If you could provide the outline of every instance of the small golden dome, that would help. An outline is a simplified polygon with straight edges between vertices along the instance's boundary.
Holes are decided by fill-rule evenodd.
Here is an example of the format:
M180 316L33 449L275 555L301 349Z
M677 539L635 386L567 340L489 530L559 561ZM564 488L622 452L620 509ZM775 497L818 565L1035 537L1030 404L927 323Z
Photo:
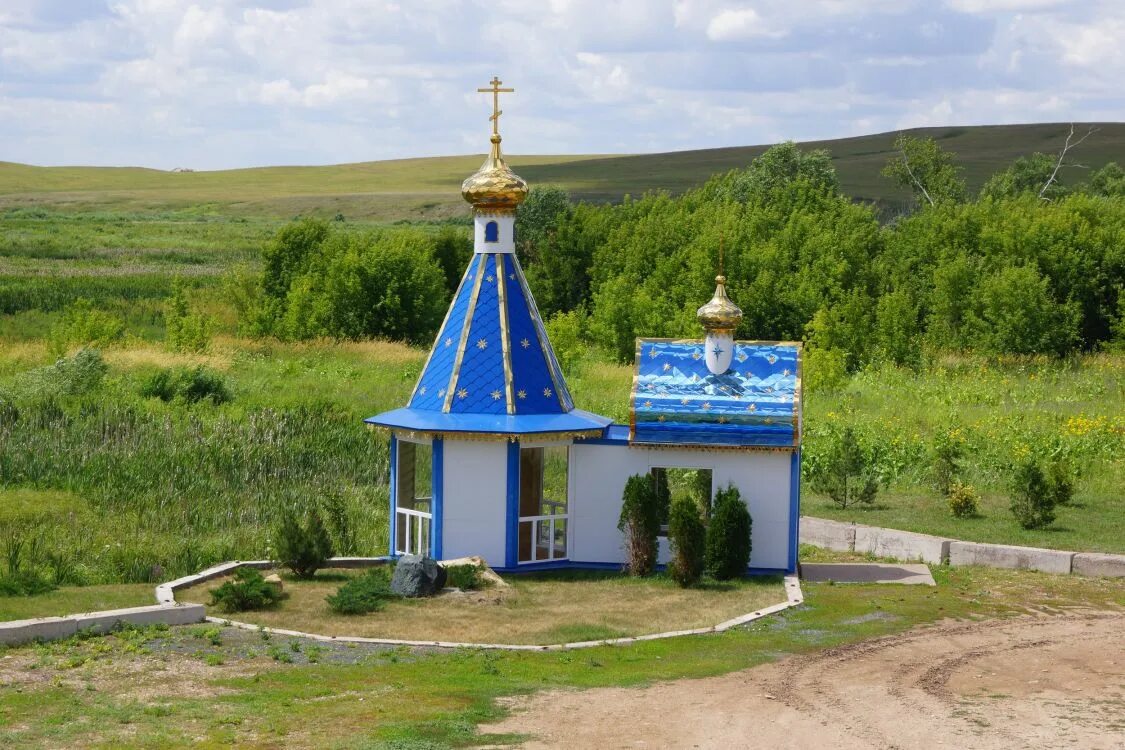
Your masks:
M726 292L725 284L726 278L720 274L716 279L716 290L711 300L697 310L697 318L703 327L710 332L716 332L733 333L741 321L743 316L741 309L731 301Z
M480 169L462 183L462 197L478 209L486 211L513 211L526 198L528 191L528 184L507 166L500 151L500 136L494 133L491 138L492 147L489 155Z

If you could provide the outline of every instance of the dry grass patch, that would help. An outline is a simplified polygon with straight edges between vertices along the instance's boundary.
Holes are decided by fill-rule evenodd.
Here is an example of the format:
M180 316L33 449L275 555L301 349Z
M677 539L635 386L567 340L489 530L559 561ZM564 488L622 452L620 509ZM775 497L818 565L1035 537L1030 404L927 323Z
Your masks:
M335 591L356 571L324 570L311 581L284 580L287 597L277 609L237 614L231 618L258 625L329 635L488 643L541 644L622 637L711 626L731 618L787 600L780 577L759 577L727 583L710 583L698 589L682 589L666 578L631 579L613 572L567 571L506 576L512 589L503 596L481 595L446 595L430 599L392 601L380 612L359 616L337 615L330 610L324 598ZM223 582L219 579L181 592L178 600L209 602L209 591ZM214 610L213 616L227 617Z
M232 352L217 348L207 353L175 353L158 346L137 346L126 348L108 348L102 351L103 359L112 366L128 370L154 366L163 368L176 367L192 367L201 365L218 370L228 370L233 360Z

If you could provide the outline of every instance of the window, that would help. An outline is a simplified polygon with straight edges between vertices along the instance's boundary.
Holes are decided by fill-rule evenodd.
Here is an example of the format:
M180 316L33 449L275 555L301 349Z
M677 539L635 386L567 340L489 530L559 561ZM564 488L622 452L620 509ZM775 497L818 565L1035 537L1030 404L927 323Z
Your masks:
M395 533L395 553L400 554L430 554L430 532L432 521L432 446L428 443L414 443L400 439L398 443Z
M709 518L712 500L712 471L708 469L694 469L654 467L651 472L660 503L661 529L661 536L666 536L670 509L673 502L682 498L689 498L698 505L701 515L705 520Z
M568 448L564 445L550 447L520 448L520 489L519 502L518 561L522 563L563 559L567 557Z
M485 226L485 242L490 243L498 243L498 223L495 221L489 221Z

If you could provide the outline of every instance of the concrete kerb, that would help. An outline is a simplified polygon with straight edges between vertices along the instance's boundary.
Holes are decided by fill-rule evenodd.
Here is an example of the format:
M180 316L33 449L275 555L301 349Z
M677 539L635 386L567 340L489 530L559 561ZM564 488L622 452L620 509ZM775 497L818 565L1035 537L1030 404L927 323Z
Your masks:
M784 580L786 601L708 627L602 640L540 645L435 641L380 638L353 636L332 636L256 625L226 618L206 616L207 622L286 637L303 638L323 642L356 643L438 649L469 649L527 651L556 651L618 645L692 635L719 633L801 604L804 600L797 575L785 575ZM268 568L274 564L269 561L234 561L212 567L193 576L187 576L156 587L156 596L160 602L164 596L174 597L174 591L225 575L241 566ZM385 557L367 558L332 558L327 567L361 568L385 564L392 558Z
M85 613L63 616L0 622L0 645L18 645L36 641L48 641L68 638L82 631L91 631L101 634L108 633L121 624L141 626L157 624L178 625L203 622L205 618L205 607L197 604L160 604L146 606Z
M1118 555L1098 553L1076 553L1072 561L1072 573L1079 575L1098 577L1125 577L1125 555Z
M949 551L949 560L951 565L980 565L998 568L1034 570L1047 573L1068 574L1072 573L1072 561L1076 553L1072 552L1047 549L1005 545L958 542L951 543Z
M979 565L989 567L1032 570L1057 574L1070 574L1094 577L1125 577L1125 555L1080 552L1008 545L968 542L916 533L801 516L799 542L838 551L851 551L907 561L918 560L934 565L947 563L952 566Z

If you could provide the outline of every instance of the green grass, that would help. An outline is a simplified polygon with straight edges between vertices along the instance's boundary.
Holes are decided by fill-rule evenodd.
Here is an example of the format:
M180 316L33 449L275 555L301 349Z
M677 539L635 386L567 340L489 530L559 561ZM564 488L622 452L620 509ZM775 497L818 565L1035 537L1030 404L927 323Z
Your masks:
M1125 552L1125 502L1119 490L1125 485L1125 356L1097 355L1062 362L1042 359L990 363L986 361L947 359L920 373L891 368L861 373L838 393L810 393L806 399L806 472L817 459L823 435L845 423L854 425L888 483L872 508L837 509L828 499L806 490L801 511L805 514L971 540L1085 551ZM1008 482L1013 464L1030 455L1042 460L1065 459L1080 476L1072 506L1060 508L1056 522L1044 530L1022 530L1009 512ZM931 452L935 434L955 430L964 447L961 478L981 492L980 514L976 518L955 519L933 485Z
M147 584L114 584L89 586L63 586L49 593L28 597L0 597L0 621L64 615L85 612L151 605L156 603L152 586Z
M120 213L180 212L195 217L232 216L289 218L298 214L331 217L340 212L351 220L437 219L465 215L467 210L459 196L460 182L480 165L481 156L453 156L308 167L290 166L189 173L173 173L141 168L74 167L37 167L0 161L0 206L35 210L47 206L69 211L108 211ZM637 155L509 156L510 163L531 185L553 183L565 186L580 198L597 201L619 201L623 195L662 189L677 193L702 183L713 174L744 166L768 147L763 145ZM970 189L977 190L989 176L1019 157L1037 151L1057 153L1069 128L1065 123L927 128L906 132L934 138L957 155ZM895 205L909 197L878 173L891 155L895 132L804 143L806 147L830 150L845 193L857 199ZM1125 153L1125 123L1102 123L1099 131L1082 145L1074 158L1093 169Z
M349 652L337 644L315 664L308 663L304 646L295 651L287 638L264 642L252 633L221 632L219 647L203 629L186 628L9 650L0 691L0 741L15 746L215 747L232 744L252 748L443 748L479 744L476 725L504 714L495 699L547 689L645 685L655 681L712 676L765 663L789 654L807 652L895 632L947 618L996 617L1025 612L1027 607L1125 606L1125 589L1111 581L971 568L937 568L938 587L912 587L807 585L805 606L727 633L561 653L497 653L468 650L425 655L402 650ZM269 649L288 657L275 660Z
M14 394L21 418L10 426L0 421L0 504L8 508L50 505L58 501L75 508L59 521L23 534L40 549L70 557L76 583L146 582L190 573L217 561L267 557L271 530L283 506L330 502L340 509L347 526L345 554L378 554L386 549L387 447L385 435L363 429L362 418L403 404L416 379L426 352L398 344L313 342L300 344L220 338L206 355L171 354L151 344L131 341L104 351L110 374L101 389L86 396L43 399L34 372L54 361L41 341L0 345L0 393ZM888 483L873 509L837 511L806 484L802 510L809 514L966 539L1068 549L1125 552L1125 520L1119 490L1125 483L1125 356L1099 355L1068 361L946 361L920 373L891 369L861 373L839 392L806 394L804 469L814 469L831 428L854 423ZM1027 454L1066 456L1081 473L1073 506L1061 509L1055 525L1039 531L1022 530L1007 510L1006 483L1011 462ZM931 482L929 451L936 433L954 426L967 440L963 477L983 494L980 518L954 519ZM204 365L223 375L235 398L225 405L167 403L138 396L141 382L159 368ZM631 368L602 361L593 353L566 374L578 407L627 421Z

